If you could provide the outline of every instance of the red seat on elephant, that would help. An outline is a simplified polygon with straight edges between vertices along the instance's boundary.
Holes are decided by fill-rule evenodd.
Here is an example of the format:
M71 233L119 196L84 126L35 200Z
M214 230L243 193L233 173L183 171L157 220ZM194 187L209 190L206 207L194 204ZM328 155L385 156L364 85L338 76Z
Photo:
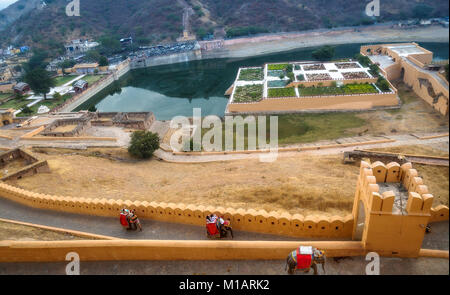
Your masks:
M122 226L127 227L128 225L127 215L126 214L122 214L121 212L120 217L120 222Z
M297 251L297 269L310 269L312 262L312 255L310 254L300 254L300 252L298 248Z
M213 236L219 234L219 230L217 228L215 223L208 223L206 226L208 233Z

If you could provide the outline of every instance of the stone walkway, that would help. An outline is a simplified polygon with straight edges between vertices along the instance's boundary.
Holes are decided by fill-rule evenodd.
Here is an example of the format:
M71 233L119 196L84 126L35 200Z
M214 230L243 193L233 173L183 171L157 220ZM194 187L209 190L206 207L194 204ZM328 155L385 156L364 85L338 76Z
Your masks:
M285 267L285 260L268 260L258 261L250 260L242 261L234 260L212 261L118 261L96 262L83 262L81 256L80 271L81 275L281 275L286 274ZM392 258L380 257L380 275L449 275L449 266L448 259L428 258ZM57 263L0 263L0 275L64 275L67 262ZM337 261L332 258L326 260L326 275L364 275L367 262L364 257L348 257ZM323 275L323 270L319 265L319 275ZM306 275L297 271L296 275ZM313 275L312 271L308 275Z
M299 151L279 152L277 156L280 157L294 157L300 155L329 155L340 154L347 151L352 151L358 149L364 149L383 148L397 146L412 145L436 144L441 143L446 145L448 151L449 141L449 136L429 139L419 139L416 137L409 134L401 134L403 135L389 136L385 136L384 139L394 139L394 142L382 143L378 143L367 145L359 145L344 147L331 148L307 151ZM155 156L156 156L166 161L184 163L199 163L208 162L227 161L247 159L257 159L265 153L257 154L237 154L215 155L174 155L173 153L160 150L155 151ZM333 142L325 143L327 144L358 142L365 140L370 140L369 138L359 137L353 138L342 138ZM313 144L296 145L293 147L310 147L323 145L324 143L311 143Z
M126 231L120 224L118 218L84 215L37 209L25 206L0 197L0 218L32 223L41 225L57 227L120 238L127 239L143 239L166 240L207 240L205 229L200 226L171 223L145 219L141 220L143 231ZM299 240L311 240L265 234L246 232L234 230L234 240Z
M56 227L125 239L143 239L166 240L207 240L204 228L200 226L171 223L145 219L141 220L143 227L143 232L128 231L122 228L117 218L85 215L46 210L37 209L25 206L0 197L0 218L32 223L42 225ZM422 248L431 249L449 250L449 221L432 223L432 232L425 235ZM347 240L349 239L311 238L297 238L241 231L234 230L234 240L257 240L286 241L325 240Z

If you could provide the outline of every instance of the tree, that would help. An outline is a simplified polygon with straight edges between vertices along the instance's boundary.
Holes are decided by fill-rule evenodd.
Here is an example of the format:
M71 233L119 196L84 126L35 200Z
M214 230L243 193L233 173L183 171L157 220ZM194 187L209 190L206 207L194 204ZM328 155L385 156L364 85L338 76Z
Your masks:
M99 52L95 50L89 50L87 53L86 51L85 58L90 61L95 61L95 62L99 61L101 56Z
M36 68L40 68L45 69L46 65L47 67L47 62L46 64L45 60L47 57L47 53L41 50L35 50L33 53L33 55L27 63L23 64L23 68L24 68L26 72L30 71Z
M56 83L54 79L50 76L49 72L42 68L38 67L36 68L31 70L26 73L24 77L24 81L29 84L30 88L34 91L35 94L41 94L43 95L45 100L47 94L50 90L50 88L55 86Z
M100 56L99 61L98 59L99 66L108 66L109 64L109 63L108 59L104 56Z
M145 159L151 158L155 150L159 149L159 142L160 140L158 134L147 131L135 131L131 136L131 140L130 145L128 148L128 152L133 156L138 158Z
M335 54L335 50L334 47L327 45L326 45L312 52L312 57L317 60L329 60L333 58Z

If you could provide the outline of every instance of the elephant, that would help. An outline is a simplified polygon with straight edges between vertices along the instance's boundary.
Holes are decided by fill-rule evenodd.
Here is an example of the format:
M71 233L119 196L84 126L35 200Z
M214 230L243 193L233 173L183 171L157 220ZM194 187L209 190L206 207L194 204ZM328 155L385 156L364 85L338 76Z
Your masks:
M322 270L323 268L324 273L326 273L325 266L325 261L326 259L325 252L317 249L318 248L313 248L312 255L311 264L308 268L302 269L300 270L306 272L304 273L309 273L311 268L313 268L314 274L315 275L319 274L318 273L318 264L322 265ZM288 256L286 262L286 267L285 269L287 270L288 274L294 274L294 273L297 269L297 250L293 250Z

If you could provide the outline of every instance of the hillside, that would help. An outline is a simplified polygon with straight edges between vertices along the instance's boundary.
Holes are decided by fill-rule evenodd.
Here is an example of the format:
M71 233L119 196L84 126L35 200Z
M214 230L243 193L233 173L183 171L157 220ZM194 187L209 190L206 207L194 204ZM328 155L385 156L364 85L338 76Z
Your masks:
M355 0L237 0L218 1L210 0L81 0L81 17L68 17L65 13L65 7L70 0L45 0L46 6L38 9L29 9L41 1L31 0L20 0L0 13L0 30L4 28L0 35L0 42L5 45L10 43L37 46L59 52L63 51L62 44L68 40L76 38L97 38L101 36L110 36L117 38L132 36L140 44L149 44L175 40L181 36L183 28L183 12L190 7L189 20L191 31L201 38L215 32L225 34L232 37L256 33L290 31L297 31L320 28L366 24L374 22L364 14L367 1ZM376 21L386 21L420 16L439 17L448 15L448 0L392 0L388 1L381 1L381 15ZM20 4L21 12L17 11Z

